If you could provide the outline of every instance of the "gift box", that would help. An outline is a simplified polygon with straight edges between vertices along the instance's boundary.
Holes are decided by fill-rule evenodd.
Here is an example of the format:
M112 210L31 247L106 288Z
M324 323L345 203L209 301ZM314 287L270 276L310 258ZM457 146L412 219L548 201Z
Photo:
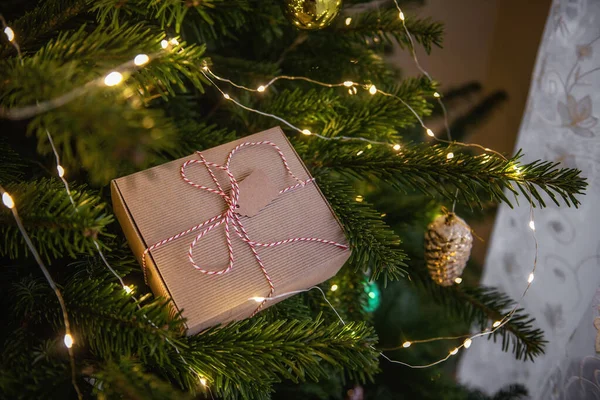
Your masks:
M280 128L276 127L253 135L112 181L111 188L114 210L133 252L143 268L147 283L155 294L172 300L173 312L180 312L187 321L187 333L191 335L213 325L246 318L286 297L277 295L306 289L334 276L351 255L341 225L313 179Z

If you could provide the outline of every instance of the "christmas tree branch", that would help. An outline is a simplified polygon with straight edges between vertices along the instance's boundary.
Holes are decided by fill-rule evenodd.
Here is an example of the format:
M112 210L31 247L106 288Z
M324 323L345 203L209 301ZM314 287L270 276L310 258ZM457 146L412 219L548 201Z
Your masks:
M404 275L406 255L400 247L401 240L385 223L379 213L364 202L356 202L354 193L349 187L330 178L322 176L318 180L319 186L343 225L347 237L352 248L352 255L348 264L363 272L371 271L371 279L375 280L382 276L386 283L388 279L396 280Z
M86 191L84 187L73 187L71 191L77 211L73 207L62 183L56 180L43 180L7 185L6 188L19 206L19 213L39 253L47 259L65 256L75 257L77 253L92 253L95 249L94 240L105 234L105 227L114 220L111 215L106 213L104 205L96 194ZM27 254L27 248L14 220L7 208L1 208L0 213L0 233L4 238L4 244L0 250L1 254L12 258L16 258Z
M335 34L344 33L356 35L362 41L376 37L384 41L390 42L393 39L404 48L411 45L397 10L394 8L386 10L369 11L352 16L352 20L350 24L346 24L344 18L338 18L337 23L332 27L331 31ZM423 46L425 50L429 53L433 45L442 47L443 33L443 24L435 22L430 19L420 19L408 17L405 21L408 29L415 40Z
M518 192L514 185L522 192L527 199L535 199L540 206L545 207L545 202L541 195L540 190L548 196L555 204L559 205L557 195L568 206L579 206L579 201L576 196L582 194L587 184L579 170L559 168L557 163L537 161L526 164L520 164L521 153L507 160L488 154L473 156L458 152L451 160L445 156L451 149L445 146L425 146L405 145L399 153L385 150L366 152L360 156L351 153L329 154L327 158L322 160L321 168L355 178L367 180L379 179L391 184L397 189L418 189L429 194L440 194L450 199L454 197L455 190L459 189L459 198L468 203L483 204L479 196L481 190L485 191L490 200L503 201L512 206L510 201L503 191L508 190L516 196Z

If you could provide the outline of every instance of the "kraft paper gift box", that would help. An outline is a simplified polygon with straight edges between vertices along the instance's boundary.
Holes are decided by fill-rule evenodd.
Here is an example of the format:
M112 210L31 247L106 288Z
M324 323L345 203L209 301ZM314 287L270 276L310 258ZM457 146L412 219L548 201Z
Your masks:
M145 269L147 283L155 294L172 300L173 312L180 312L187 321L187 334L191 335L217 324L246 318L254 314L259 305L251 297L268 297L270 285L248 243L237 235L231 219L228 227L234 260L231 270L221 274L206 274L195 268L189 258L190 246L200 233L212 224L207 224L191 232L174 237L226 212L229 208L224 196L196 187L200 185L219 191L199 154L195 154L112 181L111 188L114 211L135 256ZM228 169L239 185L239 200L235 210L250 242L275 243L286 239L301 238L305 239L272 247L254 246L274 288L274 296L311 287L334 276L350 256L350 250L341 246L347 244L340 224L315 182L309 182L302 186L288 173L277 149L269 144L245 145L235 151ZM287 161L290 171L301 181L311 180L311 176L280 128L277 127L201 152L206 161L224 166L231 150L244 143L269 141L277 145ZM192 259L198 268L210 273L223 270L229 265L230 256L224 222L206 233L195 242ZM226 171L213 165L210 169L228 197L232 195L230 179ZM263 303L262 309L284 299L278 298ZM311 241L306 238L317 238L338 244ZM184 168L187 181L181 175L182 164L191 160ZM298 186L284 193L278 191L294 185Z

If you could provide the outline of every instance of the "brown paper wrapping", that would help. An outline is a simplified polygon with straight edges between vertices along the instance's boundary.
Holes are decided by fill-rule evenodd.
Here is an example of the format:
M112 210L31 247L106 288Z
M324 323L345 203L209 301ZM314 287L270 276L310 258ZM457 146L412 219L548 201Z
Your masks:
M187 320L188 336L217 324L249 317L256 308L257 303L248 299L255 296L266 297L269 292L269 287L248 245L232 232L232 238L235 260L234 269L223 275L206 275L193 268L188 259L189 245L196 235L191 233L151 251L146 260L148 283L154 293L171 299L174 312L180 311ZM245 185L241 182L240 203L248 212L241 219L252 241L269 242L296 237L315 237L347 244L340 224L315 183L275 197L272 201L264 200L273 187L279 190L296 183L287 173L277 152L269 145L244 148L234 155L230 168L238 181L249 176L257 184ZM194 154L171 162L112 181L111 187L114 210L132 250L140 263L145 248L220 214L227 208L221 196L194 187L184 182L180 175L180 167L186 160L199 158ZM275 295L307 288L334 276L350 256L350 251L322 243L300 242L269 248L257 248L260 256L275 285ZM281 148L293 173L300 179L310 179L310 174L279 127L276 127L202 152L207 160L223 165L229 152L240 143L270 140ZM206 270L221 270L228 264L228 255L223 224L204 236L194 248L194 261ZM214 188L214 184L204 165L194 164L186 170L187 177L197 183ZM212 168L224 190L228 192L230 185L225 172ZM251 211L264 204L269 203L256 214ZM265 308L282 299L266 302Z

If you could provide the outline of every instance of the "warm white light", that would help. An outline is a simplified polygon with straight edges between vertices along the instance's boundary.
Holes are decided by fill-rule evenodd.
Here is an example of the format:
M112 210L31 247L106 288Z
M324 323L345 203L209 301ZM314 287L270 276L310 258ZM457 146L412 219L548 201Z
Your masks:
M264 87L266 86L260 85L257 89L258 92L264 92L266 88Z
M227 100L231 99L230 98L230 96L226 93L222 95L224 96L223 97Z
M369 93L372 95L373 95L377 93L377 89L375 85L371 85L369 89Z
M405 348L409 348L410 347L412 343L410 341L406 341L401 345Z
M208 66L204 65L202 69L206 71L209 69Z
M305 130L302 130L302 133L305 135L310 135L313 133L309 130L307 129L303 129Z
M205 378L201 377L199 380L202 386L206 386L207 382Z
M12 209L14 206L15 205L13 200L11 196L6 192L5 191L2 195L2 200L5 206L9 208L10 209Z
M435 136L433 131L431 129L427 129L426 131L427 135L433 137Z
M258 297L259 296L255 297L252 297L248 300L252 300L258 303L262 303L262 302L267 299L263 297Z
M361 151L358 151L356 155L359 156L365 152L363 150L359 150Z
M485 148L484 150L490 152L488 151L493 151L489 148Z
M15 34L14 36L14 31L9 27L7 26L4 30L4 32L6 35L9 41L11 42L14 40Z
M57 168L58 176L62 178L64 176L65 172L64 168L60 165L56 165L58 166L55 168Z
M467 349L471 346L472 342L473 341L469 338L467 338L463 343L464 348Z
M528 283L532 283L534 279L534 274L532 273L530 273L528 277Z
M330 289L331 291L335 291L339 289L337 288L339 288L337 284L333 284Z
M515 165L514 168L516 174L521 174L521 169L520 167Z
M167 48L169 44L167 40L162 40L160 43L162 48L165 49Z
M456 284L458 284L462 283L463 279L460 277L456 277L458 278L454 278L456 279L454 280Z
M356 196L355 200L360 203L361 202L364 200L362 195L357 195L359 196Z
M446 159L452 159L454 156L455 155L451 152L449 152L446 157L448 158Z
M69 334L67 333L64 337L64 343L67 348L71 348L72 347L74 342L73 337Z
M179 45L179 43L177 39L175 38L174 38L170 40L170 43L174 45Z
M404 21L405 19L405 17L402 11L399 12L399 17L401 21Z
M454 348L450 353L450 355L456 355L458 352L459 351L458 348Z
M345 25L347 25L347 26L351 24L352 20L352 19L353 18L349 17L345 19Z
M399 144L395 144L394 146L393 144L393 149L397 151L400 150L401 146Z
M495 321L492 326L494 327L492 328L497 328L499 325L500 327L501 321Z
M138 54L134 59L134 64L137 66L141 66L149 62L150 59L148 55L144 54Z
M104 78L104 84L108 86L114 86L120 83L123 79L123 77L121 73L114 71L110 73Z
M344 81L343 84L344 86L349 87L353 86L355 84L351 81Z
M441 96L438 92L434 92L433 96L436 98L440 98Z
M124 291L128 294L131 294L133 291L134 290L130 287L126 285L123 286Z
M529 225L529 226L531 230L535 231L535 224L533 220L530 220Z

